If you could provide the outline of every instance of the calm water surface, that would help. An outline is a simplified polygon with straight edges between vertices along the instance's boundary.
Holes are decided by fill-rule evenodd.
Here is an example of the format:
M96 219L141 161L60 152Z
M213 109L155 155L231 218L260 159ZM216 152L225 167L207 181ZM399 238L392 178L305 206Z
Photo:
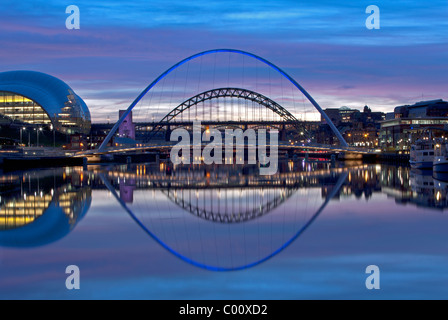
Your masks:
M2 173L0 184L0 299L50 298L55 299L102 298L109 299L316 299L448 298L448 245L447 184L432 177L431 173L415 172L406 167L380 165L311 163L299 160L281 163L279 172L274 176L260 176L258 166L170 167L166 163L126 166L89 166L88 171L78 167ZM68 290L65 286L67 265L78 265L81 275L81 290ZM367 265L377 265L381 272L381 290L366 290Z

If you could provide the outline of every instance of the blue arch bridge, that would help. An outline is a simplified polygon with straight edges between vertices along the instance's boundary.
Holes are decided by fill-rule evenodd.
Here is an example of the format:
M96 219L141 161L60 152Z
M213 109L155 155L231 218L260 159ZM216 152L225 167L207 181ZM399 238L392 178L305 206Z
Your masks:
M286 153L290 155L297 152L322 152L342 154L349 158L360 158L364 155L373 155L375 151L348 146L342 135L325 112L309 93L296 81L284 71L264 58L248 52L232 49L217 49L197 53L177 63L168 69L159 76L143 90L116 122L98 149L83 151L76 154L77 157L93 157L108 154L131 154L144 151L167 152L178 142L169 142L169 136L174 128L186 128L191 130L197 117L198 112L205 116L201 121L202 127L245 129L252 128L278 129L280 139L278 146L279 153ZM263 94L248 89L235 87L221 87L201 92L179 104L163 117L159 122L145 123L139 123L138 125L145 128L145 136L143 142L130 145L110 145L111 140L117 133L119 127L134 108L152 88L173 71L188 62L203 56L218 53L228 53L247 56L266 65L291 83L309 101L325 120L332 132L339 142L339 145L320 144L312 142L310 138L312 134L309 122L299 120L294 115L279 104ZM213 108L208 107L206 102L225 98L237 99L245 102L242 107L231 105L230 112L231 116L222 118ZM268 110L275 116L277 120L268 120L261 115ZM255 107L259 111L258 115L249 119L248 114ZM293 132L292 137L288 141L287 132ZM166 137L162 141L154 138L162 136Z

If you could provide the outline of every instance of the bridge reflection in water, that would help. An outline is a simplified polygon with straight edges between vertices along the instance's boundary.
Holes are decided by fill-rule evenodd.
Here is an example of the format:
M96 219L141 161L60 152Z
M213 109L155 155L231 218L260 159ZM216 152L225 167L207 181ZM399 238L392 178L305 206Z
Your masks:
M283 250L302 234L320 214L331 199L354 196L368 199L376 192L394 190L397 201L420 205L421 194L411 190L409 168L386 167L361 165L345 168L330 168L329 164L288 161L282 164L278 174L271 176L259 176L257 166L224 166L168 167L163 162L157 168L141 165L131 169L123 165L119 171L104 171L100 174L105 184L125 210L146 233L171 253L195 266L216 271L237 270L252 267L271 258ZM431 207L443 208L448 205L436 200Z
M300 160L281 163L278 174L271 176L260 176L258 166L170 166L165 163L133 166L90 167L89 172L79 168L65 168L14 173L3 175L0 182L0 246L36 246L48 244L66 236L85 215L96 190L109 190L117 201L117 208L121 205L135 222L151 237L172 254L198 267L219 271L242 269L252 267L275 256L300 236L313 222L329 203L331 199L343 201L351 197L370 199L376 193L385 193L399 203L408 203L443 211L448 205L446 198L447 184L420 172L414 172L405 167L356 165L351 167L332 168L328 163L311 163Z
M210 270L221 271L237 270L251 267L269 259L279 253L295 240L312 222L320 213L342 185L347 175L343 169L333 170L293 171L294 163L290 162L285 172L270 176L260 176L258 166L201 166L166 168L161 164L161 171L139 174L134 172L104 172L99 175L105 184L126 211L145 232L171 253L196 266ZM116 191L114 184L122 183L131 188L124 192L124 200ZM330 190L326 197L322 197L322 186ZM129 190L135 188L131 203L124 203L130 199ZM152 189L154 193L142 192L138 193L139 189ZM291 199L293 206L285 206Z

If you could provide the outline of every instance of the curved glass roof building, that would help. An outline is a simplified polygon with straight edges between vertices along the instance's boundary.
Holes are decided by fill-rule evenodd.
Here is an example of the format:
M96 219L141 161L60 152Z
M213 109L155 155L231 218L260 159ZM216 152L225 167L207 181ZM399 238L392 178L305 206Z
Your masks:
M89 134L91 123L90 113L86 104L66 83L59 79L44 73L32 71L10 71L0 73L0 115L11 119L12 120L41 127L47 126L65 134L73 134L78 133Z

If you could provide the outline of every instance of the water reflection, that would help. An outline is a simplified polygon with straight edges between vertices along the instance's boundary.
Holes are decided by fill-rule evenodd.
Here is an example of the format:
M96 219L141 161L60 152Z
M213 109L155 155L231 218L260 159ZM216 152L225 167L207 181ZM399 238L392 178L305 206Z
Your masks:
M415 203L418 206L425 207L429 207L439 209L445 209L448 205L446 197L447 191L447 183L433 178L431 170L429 172L414 170L414 169L410 171L409 179L411 190L411 196L409 202Z
M319 168L319 164L313 164L314 170L301 170L293 171L291 164L274 176L260 176L258 167L237 166L183 167L166 167L162 165L158 171L151 168L133 170L129 168L118 172L104 171L99 173L102 181L134 221L151 237L168 251L185 261L199 267L216 271L238 270L253 267L271 258L283 250L301 235L323 210L330 200L339 190L345 180L347 175L344 169ZM130 189L116 188L119 183L128 184ZM152 189L152 197L146 192L136 193L137 191ZM288 206L286 202L294 198L293 206ZM134 190L132 197L129 197L129 190ZM326 190L327 195L323 197L322 190ZM115 190L120 189L120 196ZM132 204L127 200L133 199Z
M88 210L91 202L91 186L84 182L84 175L82 171L66 168L21 172L1 176L0 181L1 194L0 203L0 245L5 246L31 247L51 243L67 235Z
M95 166L84 172L82 168L63 168L12 173L0 177L0 246L38 246L53 242L67 235L88 211L92 198L99 195L95 190L108 190L117 199L116 208L123 207L133 220L153 239L174 255L196 266L213 270L234 270L252 267L273 257L294 241L306 230L333 199L341 201L351 197L369 200L377 193L383 193L394 199L396 203L443 210L448 207L446 198L447 184L423 172L412 171L407 167L355 164L334 168L328 163L297 161L281 162L278 174L271 176L260 176L258 166L171 166L166 163L129 166Z

